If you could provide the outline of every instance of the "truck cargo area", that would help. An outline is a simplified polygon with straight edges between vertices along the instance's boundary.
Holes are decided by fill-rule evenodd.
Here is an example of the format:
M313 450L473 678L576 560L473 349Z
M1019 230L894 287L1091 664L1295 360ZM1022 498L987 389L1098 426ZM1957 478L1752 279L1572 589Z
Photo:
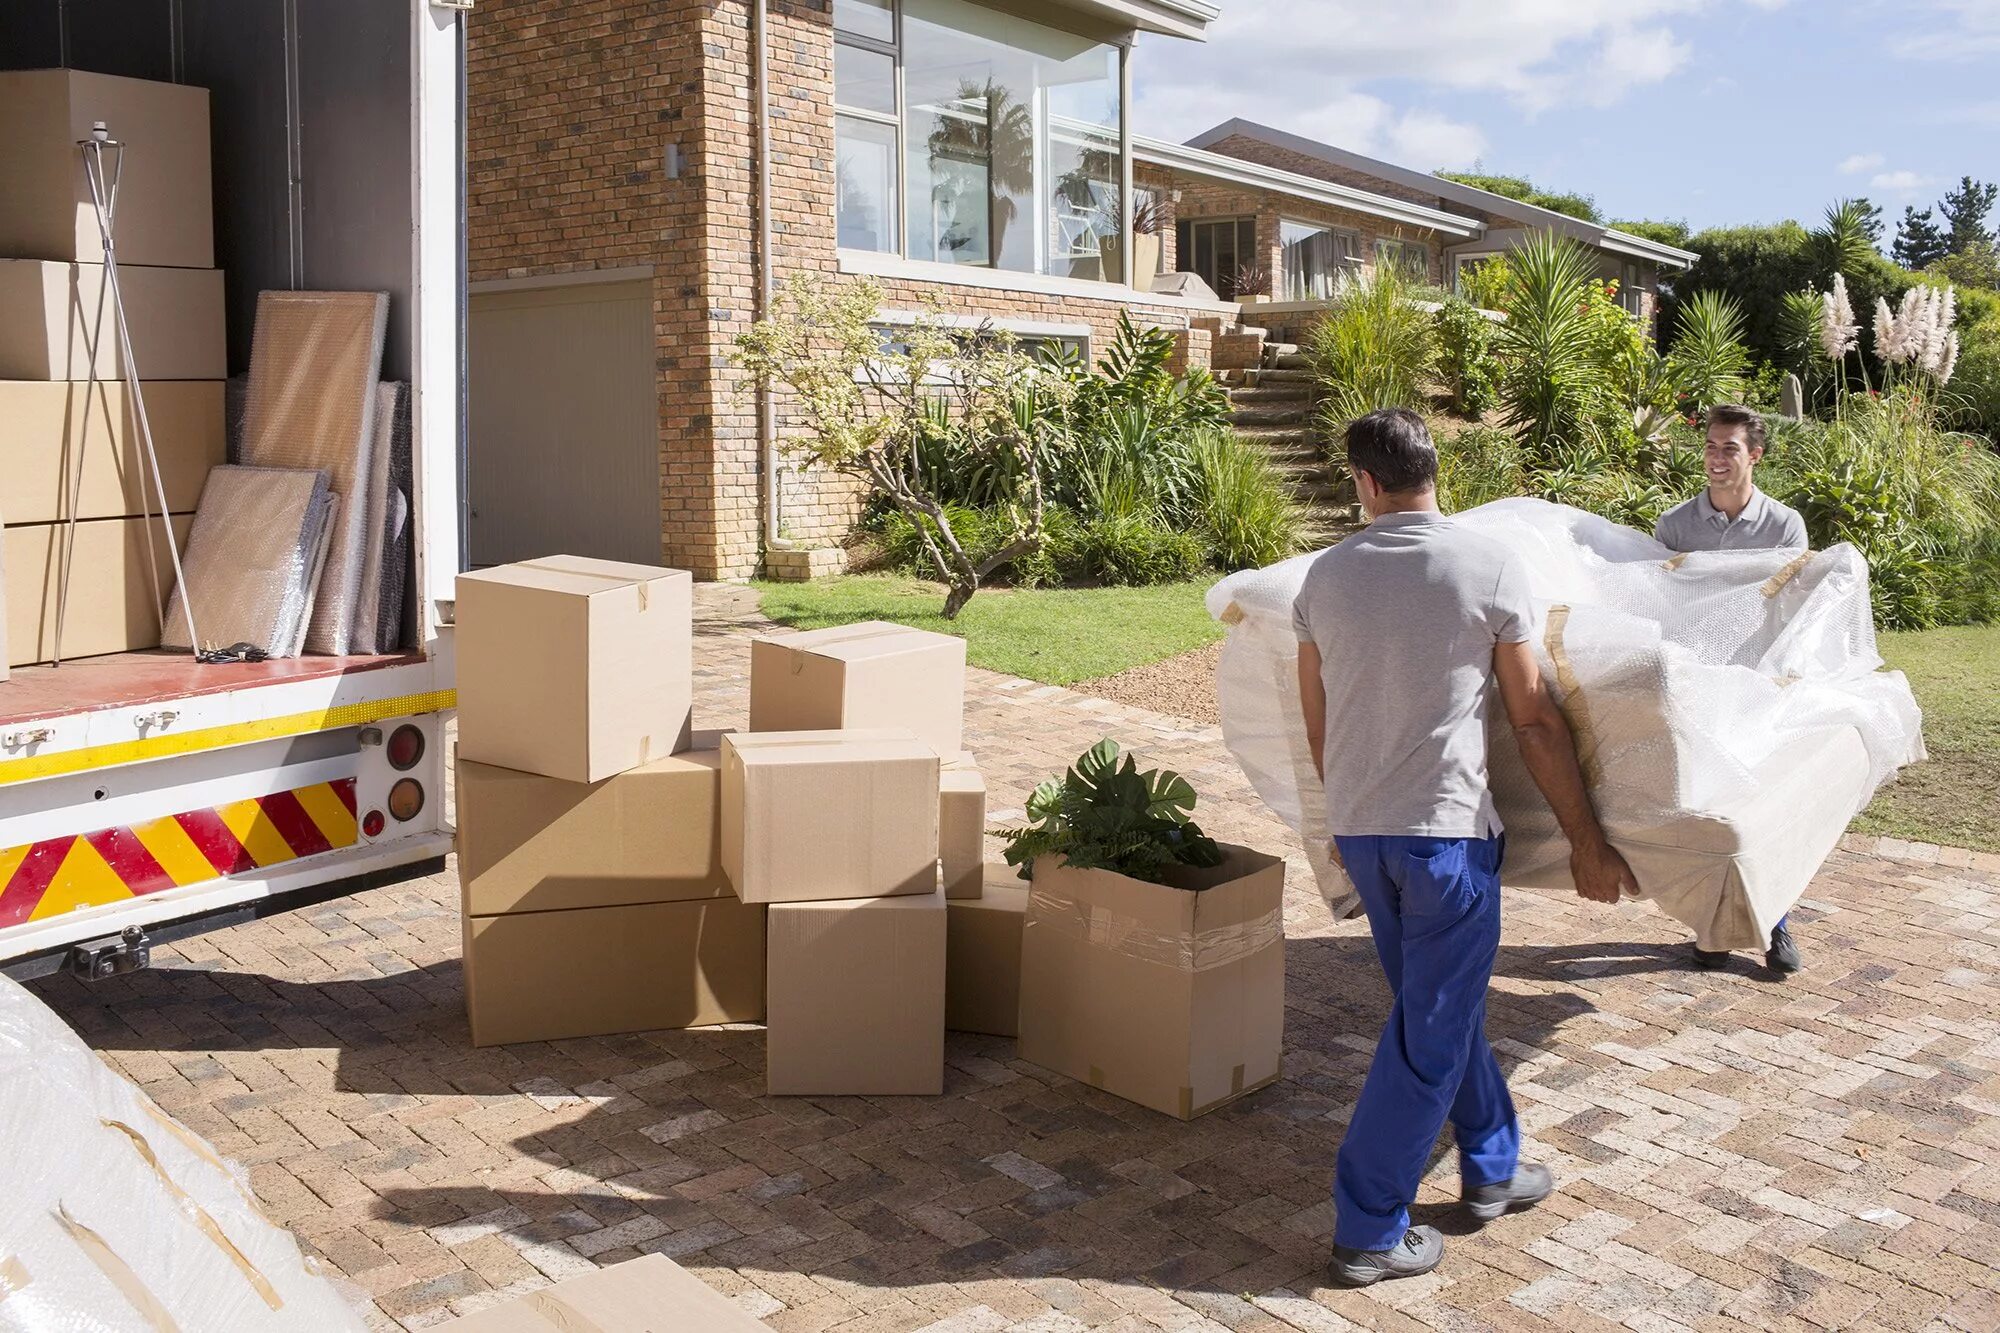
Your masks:
M419 663L424 659L420 653L333 657L307 657L251 663L200 664L184 653L145 651L113 654L70 662L58 667L45 665L15 668L5 690L0 690L0 728L62 716L119 708L158 704L265 685L315 680Z

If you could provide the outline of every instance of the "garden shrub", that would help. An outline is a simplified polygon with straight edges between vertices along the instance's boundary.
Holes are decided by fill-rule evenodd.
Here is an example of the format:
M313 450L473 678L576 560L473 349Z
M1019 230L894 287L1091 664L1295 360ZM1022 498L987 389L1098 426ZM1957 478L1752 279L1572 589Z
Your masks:
M1452 401L1452 409L1460 415L1477 421L1494 402L1500 365L1493 352L1494 324L1470 302L1455 297L1443 304L1435 316L1439 376Z
M1208 566L1209 553L1198 535L1167 524L1147 513L1127 511L1083 518L1075 539L1076 564L1082 577L1104 584L1138 586L1184 581L1194 578Z
M1307 336L1306 349L1321 392L1320 418L1327 438L1338 438L1352 420L1374 410L1397 407L1421 410L1436 366L1437 352L1432 316L1412 303L1410 282L1393 264L1377 265L1371 275L1348 285Z
M1261 450L1227 430L1209 430L1195 435L1190 450L1196 478L1189 513L1217 563L1224 572L1271 565L1295 553L1301 545L1301 516L1286 487Z
M1522 495L1528 489L1521 448L1512 435L1499 429L1475 426L1436 440L1439 457L1438 495L1441 508L1451 514L1497 500Z

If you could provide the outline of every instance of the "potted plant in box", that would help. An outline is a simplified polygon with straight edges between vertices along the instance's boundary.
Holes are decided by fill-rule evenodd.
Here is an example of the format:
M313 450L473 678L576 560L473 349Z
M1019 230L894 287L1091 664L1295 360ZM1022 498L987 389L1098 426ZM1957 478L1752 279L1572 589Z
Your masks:
M1007 860L1032 881L1022 940L1019 1038L1022 1057L1167 1114L1188 1120L1278 1077L1283 1017L1282 859L1212 840L1192 820L1198 797L1184 776L1168 771L1142 772L1107 739L1082 756L1061 778L1041 785L1028 802L1026 826L1005 831Z
M1232 299L1244 305L1254 304L1269 297L1272 290L1272 281L1269 271L1254 260L1239 267L1234 274Z

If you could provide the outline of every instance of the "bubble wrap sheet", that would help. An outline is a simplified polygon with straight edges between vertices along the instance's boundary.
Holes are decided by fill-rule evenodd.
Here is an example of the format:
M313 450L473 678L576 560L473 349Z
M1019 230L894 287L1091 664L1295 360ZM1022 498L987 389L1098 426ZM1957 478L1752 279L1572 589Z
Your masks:
M409 556L408 504L407 495L411 477L412 424L409 385L386 381L378 386L376 439L367 486L367 500L370 510L365 530L366 544L352 649L356 653L389 652L400 646L403 604Z
M1519 498L1483 506L1455 520L1509 547L1523 562L1538 617L1533 642L1544 675L1569 720L1599 816L1639 878L1643 896L1692 928L1704 949L1761 949L1854 817L1902 766L1926 758L1919 709L1903 674L1880 669L1864 559L1848 545L1804 556L1784 552L1674 553L1643 534L1568 507ZM1224 740L1264 800L1306 840L1323 893L1338 912L1352 897L1344 878L1325 856L1324 792L1311 766L1298 699L1291 608L1316 553L1224 579L1208 595L1209 610L1229 627L1217 679ZM1502 708L1493 708L1489 779L1509 835L1504 880L1512 886L1571 889L1567 844L1525 768Z
M0 1330L157 1333L160 1329L356 1333L365 1326L332 1283L310 1266L294 1238L264 1217L244 1176L107 1065L40 1001L11 979L0 975L0 1200Z
M324 470L257 468L224 465L211 469L198 506L182 562L185 584L176 587L169 600L162 646L186 650L252 644L275 658L298 656L312 600L316 569L329 541L329 525L335 509ZM196 629L206 641L198 646L187 643L183 601L192 602Z
M343 655L353 652L369 537L368 489L378 416L377 388L386 331L388 297L385 293L265 291L259 297L244 415L242 459L254 467L324 468L340 504L326 563L304 644L310 653ZM366 611L372 625L375 608Z

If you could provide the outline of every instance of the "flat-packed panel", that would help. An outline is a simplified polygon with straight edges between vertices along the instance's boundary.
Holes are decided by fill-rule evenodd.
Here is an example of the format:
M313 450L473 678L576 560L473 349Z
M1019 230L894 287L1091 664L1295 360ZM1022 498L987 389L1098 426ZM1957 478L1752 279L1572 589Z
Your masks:
M77 524L62 650L65 659L152 648L160 644L160 612L174 576L159 518L151 523L151 572L148 568L147 524L141 519L94 520ZM49 661L55 650L58 597L67 525L49 524L5 528L4 578L7 623L6 644L10 666ZM174 517L176 536L185 545L192 516Z
M1011 866L982 866L985 882L979 897L947 901L948 931L946 1025L949 1030L1001 1036L1017 1036L1019 1020L1022 929L1029 896L1028 886Z
M459 576L456 594L456 657L460 753L469 760L582 783L594 782L686 749L691 742L692 680L692 577L688 572L566 556L552 556Z
M76 517L87 519L137 516L160 508L127 389L122 382L100 382L95 392L85 383L50 381L0 381L0 478L5 478L6 518L12 524L58 522L69 518L74 497ZM169 513L194 510L209 469L226 461L223 381L154 381L141 385Z
M922 896L785 904L769 907L769 1001L767 1023L767 1091L773 1095L937 1095L942 1092L947 923L944 898L935 891Z
M942 756L955 756L962 746L965 650L963 639L883 622L866 622L821 630L761 638L752 644L750 727L753 732L883 728L906 728Z
M855 731L729 734L722 739L722 862L733 889L744 902L779 903L929 894L938 888L939 759L932 750L904 730Z
M1165 1114L1188 1120L1278 1077L1285 1001L1282 908L1284 864L1281 859L1225 845L1225 863L1214 869L1177 868L1171 885L1145 883L1108 871L1071 869L1052 856L1037 861L1023 930L1019 1053L1021 1057Z
M698 737L696 748L587 785L458 759L456 790L459 869L465 913L476 916L728 897L732 892L721 867L719 833L720 759L713 733Z
M652 1254L601 1269L434 1326L450 1333L624 1333L768 1333L767 1326L744 1313L738 1306L662 1255Z
M985 779L975 768L948 768L940 774L939 833L939 857L942 881L947 899L977 898L981 892L987 798Z
M758 1021L764 1017L766 909L723 899L464 918L464 970L468 1013L474 1046Z
M0 258L0 380L88 380L94 363L100 379L123 379L125 362L117 335L113 303L106 294L103 265ZM134 357L141 380L219 380L227 377L222 271L119 265L119 276Z
M214 263L210 155L209 95L205 88L67 69L0 72L0 152L0 253L16 257L101 264L101 234L78 142L90 137L97 121L124 149L105 153L106 169L118 174L114 239L121 264L209 269Z

